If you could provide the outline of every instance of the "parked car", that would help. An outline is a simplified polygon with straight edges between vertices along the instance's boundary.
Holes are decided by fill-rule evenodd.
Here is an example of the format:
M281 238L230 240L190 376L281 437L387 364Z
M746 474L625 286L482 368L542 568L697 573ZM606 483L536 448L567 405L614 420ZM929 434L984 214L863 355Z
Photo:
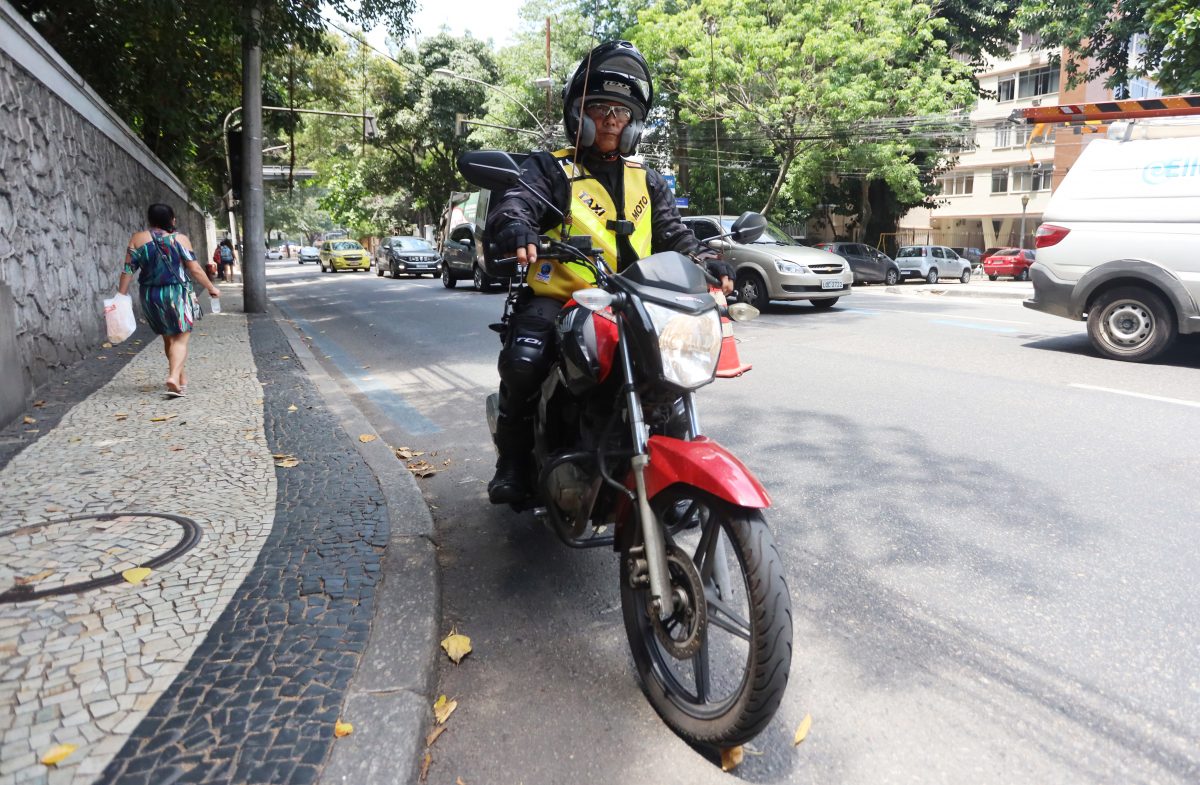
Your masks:
M417 277L427 274L434 278L441 272L442 260L440 255L431 243L423 238L414 236L392 236L384 239L376 250L375 263L377 275L382 277L386 271L394 278L398 278L402 275Z
M951 247L951 249L959 256L968 260L973 266L978 266L981 262L983 250L975 247Z
M365 248L356 241L345 239L325 240L320 247L319 262L322 272L336 272L340 270L347 269L354 271L370 269L370 257Z
M279 247L275 247L267 250L266 257L269 260L279 260L283 258L283 250Z
M986 262L987 259L992 255L1004 249L1003 247L990 247L983 252L980 257L980 263Z
M971 263L960 256L948 247L940 246L916 245L899 248L895 261L899 265L901 278L921 278L932 284L943 278L957 278L963 283L969 283L971 276Z
M735 285L740 301L761 309L771 300L809 300L814 307L824 310L831 307L842 297L848 295L855 276L848 263L839 256L801 245L776 225L768 222L766 230L755 243L745 244L735 242L728 238L714 241L723 258L735 267ZM728 216L690 216L682 219L702 241L729 232L735 219Z
M854 274L854 284L876 283L897 284L900 279L899 266L892 259L882 252L863 243L839 242L816 244L815 248L837 254L848 262Z
M306 263L320 263L320 253L318 248L314 246L303 246L299 248L298 259L298 263L302 265Z
M476 242L474 224L460 224L452 229L443 246L443 262L441 268L441 278L445 288L454 288L458 280L471 279L476 291L485 292L490 291L505 284L505 280L488 275L484 270L482 253Z
M1000 275L1011 276L1018 281L1028 280L1030 267L1036 259L1036 252L1028 249L1007 248L1002 249L991 255L983 265L983 272L994 282Z
M1169 349L1179 334L1200 334L1200 177L1196 176L1197 126L1194 118L1167 118L1112 125L1109 138L1090 141L1049 200L1036 234L1037 260L1030 270L1034 293L1024 306L1072 320L1086 320L1091 345L1105 358L1135 362L1151 361Z

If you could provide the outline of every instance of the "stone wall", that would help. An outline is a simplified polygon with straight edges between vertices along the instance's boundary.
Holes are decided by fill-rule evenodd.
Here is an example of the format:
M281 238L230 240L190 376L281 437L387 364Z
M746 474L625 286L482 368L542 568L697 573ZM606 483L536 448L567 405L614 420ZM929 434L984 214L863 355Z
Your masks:
M146 206L157 201L173 205L181 230L192 238L199 254L206 253L204 216L188 202L185 188L8 4L0 0L0 285L0 308L8 312L7 327L0 327L0 356L5 362L0 378L0 423L8 422L24 408L38 386L53 380L56 371L99 349L106 336L101 301L115 292L121 263L131 232L144 227ZM14 355L20 367L9 368Z

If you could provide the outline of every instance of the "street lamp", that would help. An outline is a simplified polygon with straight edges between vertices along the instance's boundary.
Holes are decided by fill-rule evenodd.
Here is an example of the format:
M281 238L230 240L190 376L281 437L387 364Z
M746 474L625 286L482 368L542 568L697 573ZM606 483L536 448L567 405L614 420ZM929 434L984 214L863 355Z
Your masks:
M1030 195L1026 193L1021 196L1022 213L1020 225L1019 244L1019 248L1024 248L1025 241L1026 210L1030 199Z
M461 74L447 68L438 68L432 71L432 75L448 78L452 78L475 83L492 90L504 96L524 110L531 117L542 135L546 133L545 125L524 103L508 92L497 86L476 78Z

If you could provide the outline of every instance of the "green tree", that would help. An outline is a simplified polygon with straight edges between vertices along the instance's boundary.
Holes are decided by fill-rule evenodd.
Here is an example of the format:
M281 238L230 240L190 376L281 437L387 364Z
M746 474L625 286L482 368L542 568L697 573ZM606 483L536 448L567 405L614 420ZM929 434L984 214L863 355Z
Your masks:
M499 81L500 73L490 46L472 37L455 37L445 32L418 42L417 51L403 50L397 55L398 67L388 70L372 88L380 110L378 116L379 136L374 142L382 154L371 169L374 179L369 189L380 193L403 192L410 196L411 219L415 224L436 223L452 190L464 190L468 187L457 171L457 159L464 151L478 148L470 135L461 136L456 133L456 115L478 116L478 110L488 99L489 88L475 82L434 76L433 71L444 68L494 86Z
M875 179L886 182L897 192L919 202L925 195L916 168L911 162L919 147L936 138L919 118L946 115L972 103L975 86L969 66L951 57L943 35L948 23L935 17L929 5L901 0L876 0L852 3L847 0L698 0L676 4L663 1L644 12L632 36L658 67L663 92L676 97L684 122L710 124L717 117L732 137L757 143L774 164L774 177L760 210L770 213L787 186L794 195L803 195L803 177L793 182L788 176L798 160L843 161L866 183L864 194ZM717 20L710 40L709 20Z
M16 7L144 141L152 151L185 181L199 202L215 207L223 180L225 164L221 125L225 114L241 103L241 45L243 34L243 0L151 0L135 3L124 0L13 0ZM261 0L264 51L268 54L294 46L314 52L327 45L322 12L330 9L356 24L369 27L383 22L397 35L406 33L415 0L311 0Z
M1063 47L1073 55L1067 58L1066 68L1071 85L1104 76L1109 88L1122 88L1137 76L1151 76L1166 93L1184 93L1200 91L1200 6L1190 0L1124 0L1118 4L1092 3L1085 0L1025 0L1017 21L1023 29L1038 30L1045 45ZM1135 35L1140 45L1135 52Z

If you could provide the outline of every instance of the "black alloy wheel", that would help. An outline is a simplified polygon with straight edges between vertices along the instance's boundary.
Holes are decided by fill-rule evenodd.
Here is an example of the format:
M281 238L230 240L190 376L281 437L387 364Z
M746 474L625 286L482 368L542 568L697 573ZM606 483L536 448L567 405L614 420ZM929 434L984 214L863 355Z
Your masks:
M627 635L645 695L666 723L687 741L715 748L733 747L751 740L769 724L781 701L787 683L792 654L792 624L790 598L779 553L761 511L733 505L697 488L679 486L659 494L652 502L653 512L666 531L673 594L676 599L673 614L663 622L648 607L648 589L634 572L638 553L627 546L621 552L621 600Z
M769 300L766 283L759 274L752 271L748 271L738 274L735 284L739 301L750 305L759 310L764 310Z

